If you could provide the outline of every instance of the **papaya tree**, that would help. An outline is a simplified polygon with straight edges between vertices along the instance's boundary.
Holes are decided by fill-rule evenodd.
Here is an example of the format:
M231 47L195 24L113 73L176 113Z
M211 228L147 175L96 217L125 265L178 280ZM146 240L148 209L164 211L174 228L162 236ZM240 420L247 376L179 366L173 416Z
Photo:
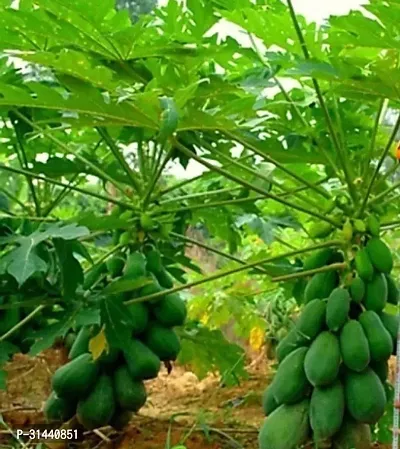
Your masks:
M397 213L397 162L392 153L400 124L397 112L397 8L372 0L367 8L377 20L356 12L318 27L297 15L290 1L253 2L249 0L173 2L132 24L127 10L116 11L114 1L31 1L12 6L7 0L2 2L0 45L5 55L1 68L0 98L3 150L0 168L3 198L0 325L2 360L21 349L35 355L60 337L68 340L70 361L53 375L53 391L44 409L49 420L64 421L76 415L79 423L90 430L110 423L118 428L147 401L143 380L155 378L163 362L169 371L186 339L186 359L196 335L220 341L220 335L193 321L184 325L188 311L182 293L247 273L255 283L279 286L286 298L295 299L304 311L277 348L279 369L263 400L268 417L260 434L260 448L295 448L310 435L310 424L317 446L351 447L355 433L369 434L367 424L375 424L385 412L388 391L386 364L395 347L398 319L393 315L398 293L387 236L394 236ZM188 245L200 246L229 262L216 271L204 272L186 255ZM208 32L223 18L239 26L248 35L248 47ZM169 174L171 165L186 167L197 162L205 171L197 177L176 181ZM187 228L200 225L213 234L215 246L189 236ZM249 253L248 235L257 235L262 242ZM232 361L243 360L241 352L232 353ZM387 126L389 112L395 115L393 126Z

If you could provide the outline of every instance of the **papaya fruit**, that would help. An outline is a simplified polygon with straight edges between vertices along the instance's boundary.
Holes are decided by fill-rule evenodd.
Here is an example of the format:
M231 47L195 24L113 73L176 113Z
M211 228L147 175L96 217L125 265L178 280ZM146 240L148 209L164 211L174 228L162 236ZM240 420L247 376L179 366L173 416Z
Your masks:
M111 278L115 278L120 276L122 275L125 263L124 259L119 255L114 255L114 256L110 258L106 261L106 265L109 275L110 273Z
M139 293L139 297L142 297L152 295L156 293L159 293L163 291L163 288L159 285L158 281L153 281L153 282L146 285L142 288L140 289ZM154 300L149 300L151 301L149 302L154 304L159 301L165 296L162 295Z
M116 407L115 402L112 379L109 375L101 374L92 387L92 389L89 394L78 402L77 409L77 418L79 423L83 425L86 429L91 430L107 425L111 419L114 413Z
M127 231L123 231L119 238L119 244L125 246L130 244L131 240L131 232Z
M391 276L387 274L384 276L386 277L388 293L387 302L391 304L398 305L399 299L399 290L395 281L392 276Z
M371 281L366 283L366 291L365 296L363 301L364 305L367 310L372 310L378 313L384 309L386 305L388 294L387 282L385 276L381 273L375 273Z
M322 267L329 264L330 260L333 256L335 252L335 250L331 248L325 248L315 252L306 258L303 264L303 270L310 270Z
M358 274L364 281L371 281L374 273L374 268L373 266L366 248L362 248L356 253L354 261L356 270Z
M88 353L84 353L57 369L52 378L52 387L58 397L65 398L79 398L84 396L90 389L95 382L97 378L99 370L98 364L94 362L92 356Z
M387 360L393 352L393 343L392 338L388 331L387 331L378 315L373 311L365 311L360 315L359 320L368 341L370 352L371 361Z
M64 340L64 344L66 348L66 349L70 351L72 346L74 343L77 337L77 334L74 332L69 332L66 336Z
M45 417L48 422L56 421L63 422L67 421L74 416L76 408L76 402L63 398L59 398L54 391L50 395L46 402L44 406L43 412Z
M335 437L333 441L333 449L370 449L372 444L371 433L371 429L369 425L358 422L347 416L346 415L343 425L338 433Z
M395 355L396 353L397 341L397 337L399 330L399 318L397 315L393 315L383 312L379 315L379 316L383 325L387 331L388 331L391 336L393 343L393 349L392 354Z
M345 378L345 395L347 408L351 416L358 421L367 424L375 424L384 413L386 404L386 396L384 388L377 374L370 368L365 368L367 369L360 373L348 371Z
M163 269L162 258L161 260L161 255L158 250L154 249L152 249L146 253L146 262L147 260L146 266L147 270L155 274L159 272Z
M69 352L68 357L70 360L74 359L83 354L89 352L89 341L93 335L92 326L82 326L78 333L74 342Z
M379 237L380 231L380 223L378 219L375 215L369 215L367 219L366 225L367 229L371 236L375 237Z
M327 237L333 232L334 228L330 223L324 222L317 222L319 223L314 223L310 226L308 231L310 236L312 239L317 238L322 238L320 239Z
M160 325L156 323L152 323L147 329L143 339L147 347L158 356L161 361L172 361L176 360L181 348L179 339L173 329Z
M171 277L165 268L162 269L162 270L156 273L155 274L156 277L160 285L161 286L167 289L172 288L173 286L173 281Z
M325 386L334 382L339 373L340 361L341 359L339 341L335 335L327 331L324 331L313 341L305 357L304 363L304 367L307 379L314 387Z
M328 327L331 331L337 331L341 329L348 319L350 308L350 296L347 290L343 288L335 288L331 293L328 299L326 307L326 323Z
M132 217L133 219L133 211L129 210L125 210L125 211L121 213L119 218L122 220L126 221L131 219Z
M371 362L370 367L378 376L382 383L384 384L386 381L388 377L389 369L388 361L386 360L382 360L378 361L375 361Z
M128 425L131 420L133 416L133 412L131 412L127 410L122 410L118 408L117 407L114 413L114 414L110 420L109 423L110 426L119 431L123 430Z
M268 416L280 405L275 398L272 384L265 389L263 394L262 397L262 406L265 416Z
M264 421L259 434L259 449L296 449L307 441L310 432L309 417L309 400L304 400L292 405L282 405L272 412Z
M306 377L304 369L304 362L308 349L303 347L297 349L288 355L280 364L271 385L275 400L280 404L285 404L295 403L304 398L309 388L309 384Z
M155 226L155 222L151 216L147 213L143 213L140 217L140 225L144 231L151 231Z
M107 273L107 267L105 263L103 261L103 263L93 266L89 272L85 275L85 277L83 285L83 289L86 290L90 289L100 278L102 275Z
M113 381L116 403L121 409L136 412L145 404L147 397L146 391L143 381L133 380L126 365L122 365L114 372Z
M129 343L124 351L124 357L130 374L134 380L145 380L157 377L161 365L159 357L140 341L136 339L132 339Z
M352 300L356 303L361 303L364 297L366 289L365 283L361 277L357 276L355 277L354 277L350 284L349 289L350 295Z
M292 352L298 348L306 346L309 344L309 339L305 337L298 333L296 329L294 328L281 340L276 349L276 356L278 361L281 362Z
M367 367L370 362L370 353L368 341L361 325L357 320L350 320L343 327L339 337L340 349L344 365L348 368L359 373Z
M307 284L304 293L304 303L306 304L314 299L323 299L328 297L332 291L337 285L338 281L338 276L336 272L330 271L331 272L319 273L315 274L310 280Z
M304 308L297 321L295 327L298 333L299 334L307 339L312 340L321 332L325 324L326 302L320 299L314 299L309 302Z
M144 332L148 324L149 320L149 310L147 306L142 302L134 302L126 306L131 318L130 322L132 326L132 336L136 336Z
M179 326L183 325L186 319L187 311L185 303L179 295L175 293L167 295L162 299L156 303L152 308L152 312L159 323L163 325L168 327Z
M126 262L123 273L124 277L132 279L135 279L146 276L146 260L144 256L141 252L134 252L129 255Z
M342 425L345 411L345 404L344 389L339 379L332 384L326 387L317 387L313 389L310 402L310 424L313 431L313 436L318 448L320 443L330 439L333 435L337 433Z
M367 242L366 249L372 264L376 270L380 272L389 274L392 270L393 266L393 258L391 252L389 248L381 239L374 237Z

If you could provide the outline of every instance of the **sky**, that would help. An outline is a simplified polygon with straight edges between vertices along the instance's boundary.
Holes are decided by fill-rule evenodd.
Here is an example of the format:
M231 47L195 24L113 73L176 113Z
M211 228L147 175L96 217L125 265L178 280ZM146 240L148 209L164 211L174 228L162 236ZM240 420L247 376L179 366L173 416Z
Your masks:
M310 21L321 22L331 15L341 15L346 14L353 9L359 9L361 5L366 4L367 0L292 0L293 5L296 12L304 16ZM169 168L171 173L180 178L190 178L199 175L204 171L204 167L195 161L190 161L186 170L178 164L174 164ZM221 37L229 35L236 38L243 45L248 45L248 38L240 32L240 29L235 25L222 21L218 26L218 31ZM160 5L168 4L168 0L159 0Z

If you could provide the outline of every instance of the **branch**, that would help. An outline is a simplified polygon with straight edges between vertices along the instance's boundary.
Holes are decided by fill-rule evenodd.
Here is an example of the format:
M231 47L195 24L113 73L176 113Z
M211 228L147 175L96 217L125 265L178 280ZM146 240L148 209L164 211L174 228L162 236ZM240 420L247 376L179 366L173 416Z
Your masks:
M94 197L103 201L112 203L123 207L132 210L137 211L137 209L131 204L115 199L115 198L100 194L78 187L69 185L51 178L45 176L39 175L29 171L15 168L0 164L0 170L2 170L29 177L53 184L61 187L68 188L74 191L90 196Z
M335 227L340 227L340 225L330 218L324 215L290 202L282 198L248 182L212 164L200 157L194 154L177 140L174 145L183 153L190 156L193 159L210 169L224 176L228 179L230 179L247 188L263 195L267 198L274 200L290 208L295 209L309 215L329 223Z
M295 279L311 276L315 274L327 272L331 271L344 270L348 265L344 263L336 263L310 270L303 271L280 276L272 278L270 282L278 282Z
M343 241L337 240L334 240L325 242L279 255L274 256L254 262L249 263L245 266L241 266L236 268L213 274L196 281L168 289L149 295L139 298L132 299L125 302L126 306L127 305L137 302L146 302L173 293L197 286L209 282L253 268L260 265L263 265L282 259L295 256L323 248L343 246Z
M141 193L141 186L137 181L135 177L137 175L128 164L123 156L120 151L120 150L106 129L101 127L96 127L96 129L102 138L110 149L113 154L115 158L119 163L121 167L125 172L130 181L132 186L139 196Z

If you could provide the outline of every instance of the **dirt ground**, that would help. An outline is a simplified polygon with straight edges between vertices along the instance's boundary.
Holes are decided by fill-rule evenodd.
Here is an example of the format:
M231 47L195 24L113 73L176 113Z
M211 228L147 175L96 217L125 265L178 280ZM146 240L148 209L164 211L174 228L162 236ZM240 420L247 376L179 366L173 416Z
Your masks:
M233 387L222 387L217 376L211 376L199 381L195 375L181 367L175 367L170 376L164 370L157 379L147 383L149 399L146 405L123 432L117 432L110 428L100 429L100 432L88 432L82 442L77 444L49 444L50 449L169 449L178 444L184 444L187 449L257 449L258 430L263 419L261 407L261 394L271 378L271 370L269 364L263 357L259 357L249 367L250 377L239 386ZM41 410L50 390L51 375L58 366L66 361L66 355L63 349L49 350L41 356L33 359L23 355L17 355L7 367L8 375L8 392L0 392L0 412L7 426L4 430L0 430L0 449L23 447L9 434L13 430L34 428L44 422ZM38 449L33 445L26 445L25 449ZM389 449L389 446L374 446L374 448Z

